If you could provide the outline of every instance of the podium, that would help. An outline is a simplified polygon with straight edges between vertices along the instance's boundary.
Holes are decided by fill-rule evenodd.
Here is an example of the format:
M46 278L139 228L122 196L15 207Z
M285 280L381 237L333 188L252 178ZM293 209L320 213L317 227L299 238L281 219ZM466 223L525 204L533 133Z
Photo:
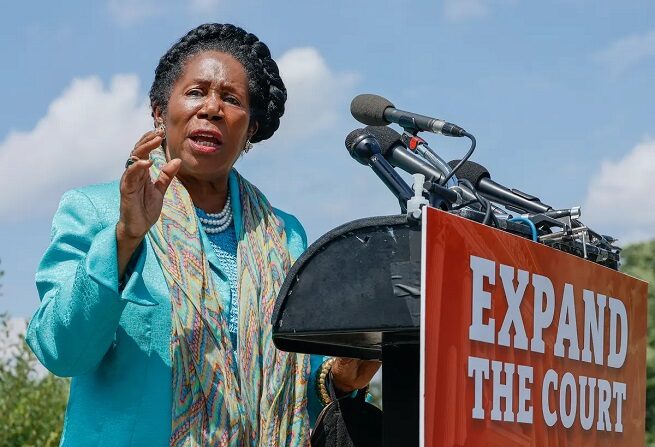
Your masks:
M504 446L643 445L645 392L646 284L607 268L511 234L427 207L420 223L401 216L372 217L344 224L319 238L293 265L280 291L273 316L273 339L278 349L294 352L382 360L383 446ZM598 403L610 401L601 385L610 384L611 402L598 408L598 417L609 419L603 427L594 419L594 429L589 429L576 394L574 406L571 378L593 378L598 382Z
M382 360L382 390L384 414L384 433L385 445L417 446L419 433L419 379L421 240L421 222L408 222L406 216L388 216L358 220L336 228L317 240L294 264L280 292L274 316L273 340L279 350L366 359Z

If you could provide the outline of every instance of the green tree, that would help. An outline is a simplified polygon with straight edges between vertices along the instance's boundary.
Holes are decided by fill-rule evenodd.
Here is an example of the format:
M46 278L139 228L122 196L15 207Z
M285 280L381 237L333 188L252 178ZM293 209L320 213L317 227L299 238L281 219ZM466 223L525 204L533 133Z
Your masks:
M38 361L27 345L22 334L17 335L7 314L3 312L0 316L0 343L6 356L0 359L0 413L2 417L2 430L0 430L0 445L5 446L28 447L55 446L59 444L68 394L69 381L37 369Z
M6 313L0 313L0 413L2 420L0 432L0 446L15 447L47 447L59 445L68 394L69 381L44 372L38 368L38 361L29 348L20 329L15 327ZM0 269L0 279L5 274Z
M622 253L622 271L626 273L641 279L649 283L648 294L648 328L647 361L646 404L646 441L647 445L655 445L655 240L649 242L631 245L626 247Z

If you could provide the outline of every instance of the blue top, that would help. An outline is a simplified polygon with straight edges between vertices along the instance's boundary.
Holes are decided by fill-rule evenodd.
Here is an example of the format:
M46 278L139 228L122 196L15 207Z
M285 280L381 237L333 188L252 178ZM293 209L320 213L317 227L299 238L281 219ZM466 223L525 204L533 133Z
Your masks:
M220 295L223 299L222 308L227 309L228 315L227 322L232 344L235 350L237 349L238 335L239 307L239 300L236 286L238 282L237 253L237 247L238 245L233 218L227 228L221 232L215 233L205 233L209 241L212 248L218 259L220 268L224 272L228 279L229 289L223 290L219 289ZM196 208L196 214L202 218L209 218L208 214L200 208ZM204 226L200 224L201 228Z
M130 262L124 289L119 292L117 251L115 228L119 215L119 183L115 181L70 191L64 195L53 220L52 240L39 266L36 277L41 303L29 325L25 339L44 366L56 375L72 377L61 446L168 446L171 431L172 375L170 355L171 305L165 278L147 237ZM284 223L289 251L294 261L307 246L305 231L295 217L276 209L275 213ZM216 284L223 296L230 297L230 279L224 266L203 230L201 237ZM324 358L320 356L311 356L312 369L308 391L310 419L314 420L321 407L315 392L314 377ZM229 180L235 232L241 231L241 216L239 190L235 175L231 174Z

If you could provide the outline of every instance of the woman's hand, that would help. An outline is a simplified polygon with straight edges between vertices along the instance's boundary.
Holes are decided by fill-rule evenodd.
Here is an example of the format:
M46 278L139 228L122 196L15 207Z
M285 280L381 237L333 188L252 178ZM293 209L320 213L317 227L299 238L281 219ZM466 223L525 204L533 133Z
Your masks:
M150 152L160 146L163 140L163 129L159 128L143 135L134 148L131 154L135 161L127 167L120 181L120 216L116 228L116 234L118 246L119 270L119 279L123 276L128 263L132 255L151 227L158 219L161 213L164 194L180 167L182 161L178 159L171 160L163 166L157 179L153 181L150 176L149 169L153 163L149 158Z
M337 358L331 367L332 379L333 384L338 392L345 393L349 393L357 389L363 388L368 385L380 366L382 362L370 360L363 360L347 358Z

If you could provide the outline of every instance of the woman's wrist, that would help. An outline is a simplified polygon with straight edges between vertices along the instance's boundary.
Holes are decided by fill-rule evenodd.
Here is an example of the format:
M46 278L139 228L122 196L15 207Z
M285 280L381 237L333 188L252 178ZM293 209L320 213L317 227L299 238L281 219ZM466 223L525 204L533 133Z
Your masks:
M143 240L145 236L137 237L129 235L124 224L119 221L116 226L116 236L118 265L118 278L119 284L122 283L130 260Z
M131 245L138 246L145 236L148 230L144 231L135 231L134 226L127 223L120 219L119 220L116 225L116 233L117 241L123 243L127 246Z

